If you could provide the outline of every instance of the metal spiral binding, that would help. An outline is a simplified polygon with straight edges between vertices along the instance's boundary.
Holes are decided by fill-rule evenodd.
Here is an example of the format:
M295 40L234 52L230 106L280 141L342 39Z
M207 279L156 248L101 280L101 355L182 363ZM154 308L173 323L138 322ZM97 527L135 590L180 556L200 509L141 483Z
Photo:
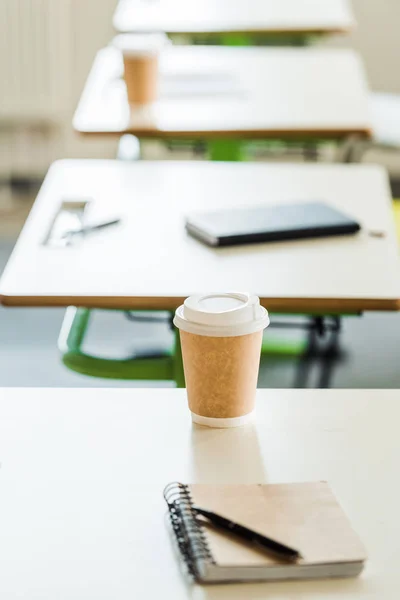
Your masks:
M195 579L198 575L197 566L197 561L202 560L215 564L200 522L193 508L193 501L190 492L189 487L179 482L172 482L165 487L164 492L164 498L168 505L170 520L178 545L181 554L187 566L189 572Z

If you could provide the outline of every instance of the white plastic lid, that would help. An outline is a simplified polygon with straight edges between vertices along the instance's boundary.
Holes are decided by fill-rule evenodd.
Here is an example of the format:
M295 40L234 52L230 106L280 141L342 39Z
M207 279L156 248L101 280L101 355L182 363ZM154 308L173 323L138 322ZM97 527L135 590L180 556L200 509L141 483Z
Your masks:
M127 34L121 34L116 36L112 41L112 45L122 52L126 56L147 56L157 54L165 46L171 42L165 33L143 34Z
M175 312L174 323L178 328L193 334L216 337L230 337L249 334L262 330L269 325L268 311L261 306L257 296L244 293L233 292L229 293L199 294L189 297Z

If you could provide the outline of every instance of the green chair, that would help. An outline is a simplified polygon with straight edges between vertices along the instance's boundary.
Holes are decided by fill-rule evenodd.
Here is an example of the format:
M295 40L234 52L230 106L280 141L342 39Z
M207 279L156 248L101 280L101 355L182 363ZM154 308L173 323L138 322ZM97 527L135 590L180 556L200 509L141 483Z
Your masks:
M394 199L393 205L394 217L396 226L397 236L400 246L400 199Z
M69 307L66 312L60 333L58 343L64 365L78 373L95 377L128 380L174 381L177 387L185 387L182 361L181 356L179 335L175 332L174 345L166 351L151 355L142 353L122 359L109 359L89 354L82 349L90 321L91 309L83 308Z
M142 352L122 359L105 358L84 352L83 347L93 309L69 307L66 312L60 333L58 343L64 365L72 371L88 376L123 380L152 381L173 381L178 388L185 388L180 342L178 331L174 328L174 343L165 351L146 353ZM336 349L340 327L340 318L336 316L310 316L308 321L300 323L287 321L287 315L284 321L274 319L263 342L261 359L261 363L268 361L270 357L286 359L290 357L297 357L301 359L301 372L302 382L306 380L310 359L317 351L316 341L318 337L324 337L330 333L335 337L335 342L329 344ZM292 341L274 337L271 330L278 328L302 329L309 332L308 339ZM135 319L150 320L145 312L140 316L136 316ZM337 355L336 350L329 355L333 358ZM330 359L329 368L334 363ZM305 387L299 382L298 387ZM172 325L172 314L169 319Z

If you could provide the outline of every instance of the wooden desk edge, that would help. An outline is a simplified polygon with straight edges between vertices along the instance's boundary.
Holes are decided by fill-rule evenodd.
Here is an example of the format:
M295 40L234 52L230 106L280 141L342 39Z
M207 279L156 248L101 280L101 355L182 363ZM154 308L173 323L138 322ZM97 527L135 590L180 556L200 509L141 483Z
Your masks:
M0 303L7 307L63 307L74 306L98 309L133 310L164 310L173 311L184 302L185 297L104 297L89 296L83 297L54 296L50 297L36 296L14 296L0 293ZM270 312L308 314L348 314L369 311L400 311L400 298L374 299L352 298L337 299L277 298L266 298L260 297L261 304L267 308Z
M183 35L195 37L242 35L249 35L269 37L293 36L304 37L309 36L344 35L349 35L357 26L355 21L351 21L347 26L318 27L312 28L290 27L278 29L239 28L235 29L209 29L206 31L197 31L181 29L177 30L161 29L157 29L157 31L171 36L178 35ZM141 27L137 29L133 27L125 27L118 23L119 18L113 17L113 27L117 33L131 33L142 34L150 32L154 34L154 30Z
M363 128L311 130L255 130L251 131L245 130L227 130L217 131L213 130L193 131L167 131L152 129L144 129L129 127L125 129L104 131L105 130L91 130L80 128L74 118L73 125L74 129L79 135L86 136L121 136L128 133L135 135L140 138L159 139L205 139L211 140L226 139L242 140L263 139L288 139L296 141L307 140L311 139L317 141L332 140L342 140L354 136L359 136L365 139L370 139L372 136L372 128L368 127Z

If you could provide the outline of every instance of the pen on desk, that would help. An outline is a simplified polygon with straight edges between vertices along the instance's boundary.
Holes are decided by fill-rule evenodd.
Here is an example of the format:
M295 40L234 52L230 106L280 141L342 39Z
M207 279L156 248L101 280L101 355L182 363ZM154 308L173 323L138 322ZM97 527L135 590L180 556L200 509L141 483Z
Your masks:
M216 513L194 506L193 509L195 513L204 517L213 525L222 530L229 532L254 546L262 549L279 559L292 562L302 557L301 554L296 550L232 521Z
M117 224L121 222L121 218L117 218L112 220L91 225L84 226L79 229L73 230L69 230L63 233L63 237L67 237L71 235L88 233L108 227Z

